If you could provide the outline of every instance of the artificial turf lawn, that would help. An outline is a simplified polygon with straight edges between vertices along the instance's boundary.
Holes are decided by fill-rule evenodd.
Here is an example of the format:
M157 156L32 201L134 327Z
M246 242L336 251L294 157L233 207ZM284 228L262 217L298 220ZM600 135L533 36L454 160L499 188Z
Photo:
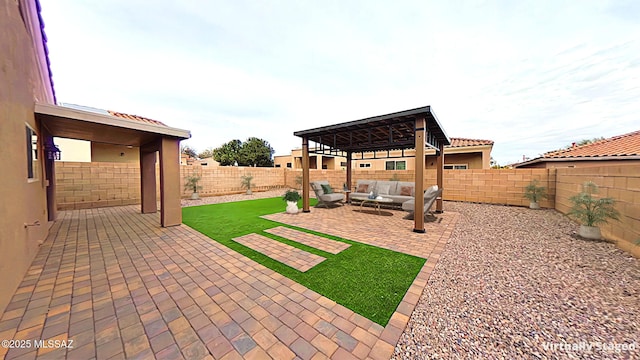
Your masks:
M425 262L425 259L340 238L260 218L260 216L284 211L285 203L279 198L262 199L182 208L183 222L212 239L297 282L323 295L381 325L385 326ZM236 242L231 239L251 233L256 233L279 241L326 258L326 260L304 273L283 264ZM335 255L262 231L276 226L283 226L351 244L349 248Z

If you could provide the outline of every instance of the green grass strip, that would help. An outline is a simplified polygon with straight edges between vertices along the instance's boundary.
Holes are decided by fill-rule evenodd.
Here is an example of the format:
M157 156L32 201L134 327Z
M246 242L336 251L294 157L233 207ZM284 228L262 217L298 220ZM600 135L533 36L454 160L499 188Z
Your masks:
M261 199L183 208L183 222L210 238L307 287L381 325L385 326L425 262L425 259L369 245L263 219L260 216L284 211L285 203L279 198ZM231 239L251 233L257 233L326 258L323 262L304 273L285 265L234 241ZM262 231L277 226L284 226L350 244L349 248L335 255ZM316 199L311 199L313 205Z

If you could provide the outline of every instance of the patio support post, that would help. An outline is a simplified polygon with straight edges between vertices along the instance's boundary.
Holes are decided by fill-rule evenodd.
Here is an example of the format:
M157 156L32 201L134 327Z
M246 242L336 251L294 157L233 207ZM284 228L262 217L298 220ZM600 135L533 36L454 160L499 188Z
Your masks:
M444 143L440 141L439 146L439 155L436 161L437 165L436 176L437 185L439 189L443 189L443 182L444 160ZM442 195L436 199L436 213L443 213L443 195Z
M350 150L348 153L347 151L346 162L347 167L346 170L346 180L347 190L351 190L352 186L352 153ZM345 199L346 203L350 202L349 196L351 192L347 192L345 195Z
M424 179L425 157L425 136L426 120L423 116L415 120L415 178L414 227L413 231L419 233L425 233L424 222Z
M182 213L180 201L181 197L180 190L180 177L179 144L180 140L176 138L170 138L162 137L160 144L160 190L161 212L161 226L166 227L180 225L182 221Z
M303 202L303 213L309 213L310 211L309 207L310 203L309 198L310 195L309 190L310 183L309 174L309 157L308 138L303 136L302 141L302 159L303 181L303 196L302 194Z
M157 212L156 178L156 164L157 144L153 144L152 146L146 145L140 147L140 159L141 189L141 213L145 214L148 213L153 213Z

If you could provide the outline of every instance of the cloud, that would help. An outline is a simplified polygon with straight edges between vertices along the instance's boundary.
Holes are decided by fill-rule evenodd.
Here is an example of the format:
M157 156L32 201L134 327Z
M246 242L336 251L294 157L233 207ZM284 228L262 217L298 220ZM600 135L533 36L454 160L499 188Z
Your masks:
M493 156L502 164L518 160L523 155L531 157L585 138L611 136L637 130L640 92L640 23L630 20L639 7L632 1L586 1L582 3L546 1L460 1L442 2L404 1L391 4L385 1L327 1L319 3L288 1L156 1L153 6L138 0L82 3L65 0L42 0L56 89L60 100L127 112L158 119L172 126L190 129L194 137L187 143L199 149L216 146L235 138L260 137L270 142L278 154L285 154L302 142L291 134L297 131L431 104L449 136L495 140Z

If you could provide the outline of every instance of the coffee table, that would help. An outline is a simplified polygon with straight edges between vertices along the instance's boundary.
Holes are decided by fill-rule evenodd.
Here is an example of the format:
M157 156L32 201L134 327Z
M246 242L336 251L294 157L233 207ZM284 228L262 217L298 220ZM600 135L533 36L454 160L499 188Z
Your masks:
M352 199L350 200L356 200L361 201L360 206L360 212L362 212L362 207L365 202L370 202L374 203L377 208L379 216L380 214L381 216L380 205L382 203L392 203L393 201L392 199L386 198L381 198L373 199L363 196L354 196L350 198Z

